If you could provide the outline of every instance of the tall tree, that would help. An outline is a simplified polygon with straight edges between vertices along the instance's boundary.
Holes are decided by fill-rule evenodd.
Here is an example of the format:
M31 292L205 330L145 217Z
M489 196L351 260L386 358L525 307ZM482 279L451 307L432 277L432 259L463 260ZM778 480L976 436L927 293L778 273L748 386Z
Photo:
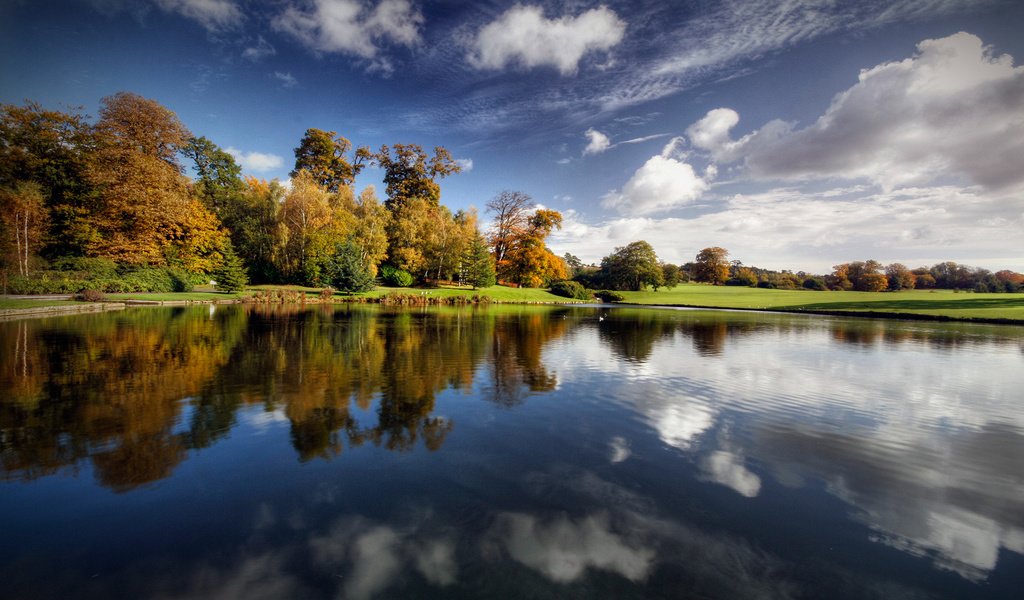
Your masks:
M376 196L374 187L370 185L359 194L352 211L356 218L356 222L353 240L361 249L363 261L367 264L372 274L376 276L378 267L388 256L388 242L387 231L392 215L383 205Z
M729 278L731 264L728 260L728 251L720 247L710 247L701 250L696 256L694 266L694 277L697 281L721 285Z
M507 258L507 253L514 242L526 230L533 206L531 196L521 192L505 190L486 203L487 212L494 214L494 219L490 231L489 238L494 251L494 256L497 263L502 264Z
M103 99L99 120L96 126L97 150L93 153L88 175L91 182L99 188L100 206L90 217L98 235L89 248L89 254L130 263L166 264L164 252L175 224L187 211L187 184L177 157L191 136L174 113L156 102L131 93L122 92Z
M228 225L226 220L231 210L238 202L239 197L246 187L241 177L241 169L230 154L205 137L192 137L182 152L192 160L196 171L195 192L204 205Z
M652 286L655 290L664 283L664 276L656 254L650 244L643 240L630 243L626 246L616 248L612 254L603 258L601 265L605 282L610 289L639 291L646 285Z
M29 181L20 181L12 188L0 188L0 224L3 234L3 241L7 249L3 257L5 272L12 261L19 275L26 276L30 274L30 259L35 256L41 247L48 217L44 204L44 197L41 187L37 183Z
M486 241L481 235L476 234L467 248L463 261L465 273L465 279L474 289L493 286L496 282L496 274L493 256L490 252Z
M440 187L436 180L461 171L461 167L444 147L435 147L433 157L427 155L421 146L414 144L395 144L390 147L383 145L378 153L373 155L373 161L384 170L387 198L385 205L394 212L401 205L413 199L422 199L432 206L438 206L440 199Z
M310 174L314 181L326 190L332 193L338 192L340 188L352 185L355 179L372 155L367 147L356 148L350 160L348 156L352 148L351 142L333 131L325 131L314 128L308 128L295 151L295 166L289 175L294 178L300 171L305 170Z
M222 259L214 273L217 289L223 291L231 293L236 292L243 291L248 282L245 269L242 261L235 252L229 240L224 246Z
M551 252L545 245L545 240L553 230L561 228L562 216L558 211L540 209L528 218L526 229L513 239L507 252L505 260L498 264L499 276L505 280L529 287L539 287L557 279L567 279L568 270L563 260Z
M335 241L340 238L331 227L333 214L330 194L319 185L308 172L303 170L298 172L292 181L292 185L280 208L279 216L287 235L280 264L282 273L288 279L313 285L322 284L321 277L322 268L333 253Z
M349 240L338 244L326 268L328 281L336 290L352 293L362 292L372 290L374 286L374 278L362 257L362 251L354 241Z

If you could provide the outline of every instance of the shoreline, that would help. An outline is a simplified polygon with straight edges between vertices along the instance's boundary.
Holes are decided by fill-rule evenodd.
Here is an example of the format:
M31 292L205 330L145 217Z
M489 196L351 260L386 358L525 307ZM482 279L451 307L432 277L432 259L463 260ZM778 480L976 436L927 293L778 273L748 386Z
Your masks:
M975 317L956 317L945 315L934 315L918 313L908 313L884 311L857 311L813 309L752 308L673 304L643 304L637 303L615 302L614 305L631 307L684 308L709 310L755 312L843 317L942 322L956 322L972 324L1014 325L1019 326L1024 325L1024 320L1018 319Z

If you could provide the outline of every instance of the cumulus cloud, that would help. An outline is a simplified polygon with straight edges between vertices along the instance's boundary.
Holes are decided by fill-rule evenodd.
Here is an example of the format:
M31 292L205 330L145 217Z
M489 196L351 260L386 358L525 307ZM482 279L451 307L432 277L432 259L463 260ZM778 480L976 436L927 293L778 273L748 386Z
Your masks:
M198 22L211 33L237 27L245 19L241 10L233 0L156 0L157 5L166 12L175 13Z
M730 109L715 109L687 130L692 144L711 153L714 158L727 161L743 158L752 176L766 179L864 178L887 189L927 183L949 173L959 175L988 188L1001 188L1024 183L1024 67L1014 67L1011 56L994 56L978 37L963 32L941 39L922 41L915 56L862 71L857 84L836 96L825 113L807 128L796 129L794 124L774 121L736 141L727 133L738 121L738 115Z
M413 47L420 42L420 27L424 21L422 13L407 0L382 0L371 7L357 0L309 0L300 7L290 5L272 21L273 28L290 35L314 52L347 54L368 60L372 67L386 71L391 69L389 61L380 56L381 46L388 43L409 47Z
M516 5L480 30L473 41L467 60L476 69L502 69L511 64L518 64L526 68L552 66L565 76L575 73L583 57L590 52L607 51L619 44L624 36L626 24L615 12L603 6L583 12L579 15L550 19L545 18L543 7Z
M242 168L247 171L262 172L268 171L279 168L283 165L283 158L274 154L255 152L249 152L247 153L233 147L228 147L224 150L229 153Z
M727 486L745 497L752 498L759 494L761 486L761 478L747 469L743 461L743 457L735 453L723 450L717 450L704 457L701 463L701 468L705 476L717 483Z
M588 140L588 144L583 151L583 155L602 153L611 147L611 143L608 136L596 130L591 128L584 133Z
M709 188L710 181L714 176L714 170L710 169L702 176L698 175L692 165L677 158L676 145L674 140L668 144L662 154L651 158L633 174L621 190L614 190L605 195L602 200L602 206L613 209L624 214L638 214L643 215L673 209L693 203Z

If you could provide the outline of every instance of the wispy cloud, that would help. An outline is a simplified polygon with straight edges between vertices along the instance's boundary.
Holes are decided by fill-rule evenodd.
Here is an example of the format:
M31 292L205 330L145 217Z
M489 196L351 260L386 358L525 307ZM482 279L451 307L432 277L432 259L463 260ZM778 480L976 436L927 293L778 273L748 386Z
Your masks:
M164 11L181 15L197 22L210 32L218 32L238 27L245 19L243 12L234 0L155 0L156 4Z
M258 62L267 57L276 55L276 49L261 36L258 36L256 42L246 47L241 54L243 58L252 62Z
M256 152L245 152L233 147L228 147L224 150L228 152L245 171L256 172L265 172L280 168L284 163L283 158L275 154Z
M290 73L286 72L279 72L275 71L272 76L279 81L284 88L292 88L297 86L298 82L296 78Z

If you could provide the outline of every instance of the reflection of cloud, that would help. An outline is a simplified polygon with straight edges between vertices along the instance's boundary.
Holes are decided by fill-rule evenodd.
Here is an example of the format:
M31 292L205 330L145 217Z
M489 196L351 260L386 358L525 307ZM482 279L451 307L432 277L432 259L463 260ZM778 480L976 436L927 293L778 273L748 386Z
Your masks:
M611 452L609 460L613 463L619 463L624 461L632 454L628 440L620 436L614 436L609 444Z
M680 449L687 449L691 447L695 438L712 426L714 421L714 410L701 402L691 399L658 406L645 406L644 411L652 419L660 437L665 443Z
M652 566L655 554L652 550L639 547L611 531L607 516L589 516L576 523L563 515L549 522L542 522L534 516L516 513L502 513L497 519L495 531L513 559L540 572L557 583L567 583L577 580L588 567L615 572L633 581L644 580Z
M742 456L723 450L718 450L705 457L701 462L701 469L711 480L731 488L745 497L752 498L757 496L760 490L761 482L760 478L745 467Z
M172 598L234 600L256 600L303 597L302 588L298 580L286 572L287 553L270 552L256 556L243 557L233 566L223 569L210 565L201 565L190 570L191 575L186 582L175 581L181 588L181 593L174 593L167 595L159 595L154 598L168 599Z
M430 584L445 586L455 582L457 573L454 542L446 538L435 538L422 535L417 526L399 530L388 525L376 524L360 517L349 517L336 520L327 534L309 539L309 547L316 563L325 568L333 568L344 563L351 566L344 585L345 597L359 599L375 596L393 584L410 563Z

